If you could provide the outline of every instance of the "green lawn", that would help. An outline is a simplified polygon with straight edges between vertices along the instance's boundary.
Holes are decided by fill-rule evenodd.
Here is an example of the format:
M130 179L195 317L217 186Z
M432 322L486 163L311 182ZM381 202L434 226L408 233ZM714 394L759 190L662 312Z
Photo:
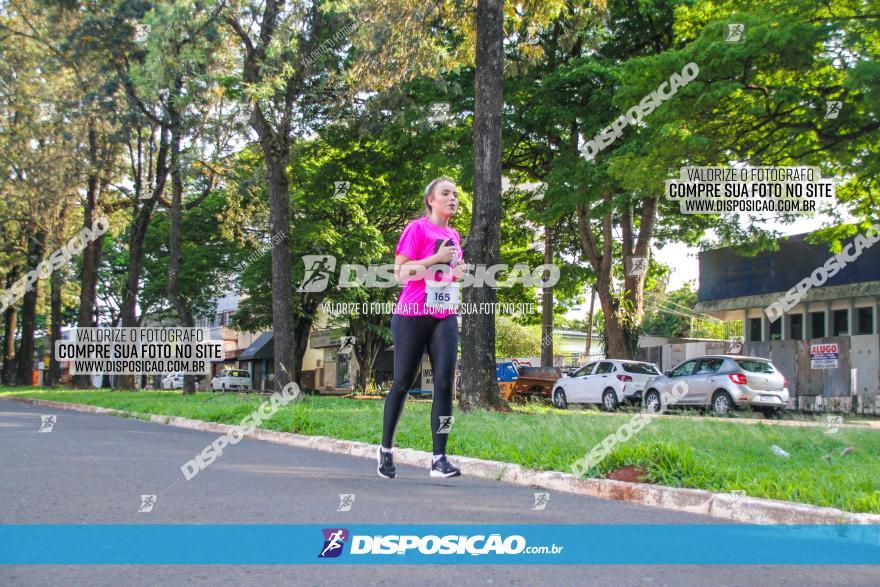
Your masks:
M716 491L744 490L748 495L835 507L854 512L880 512L880 431L841 428L836 434L824 434L824 427L800 427L749 425L710 418L691 420L672 416L658 417L627 442L617 446L592 474L599 476L625 465L643 465L652 482L671 486L699 488ZM456 412L448 453L517 463L531 468L569 472L573 462L632 416L628 414L607 415L593 410L559 411L547 406L517 406L512 414ZM2 394L94 405L144 413L170 415L226 423L237 423L266 398L202 393L185 398L179 391L123 392L0 388ZM262 426L270 429L379 443L381 431L383 401L309 396L283 408ZM409 401L398 429L397 446L431 451L429 425L430 403ZM774 443L790 453L790 460L776 456L769 449ZM839 455L846 446L856 449L846 456Z

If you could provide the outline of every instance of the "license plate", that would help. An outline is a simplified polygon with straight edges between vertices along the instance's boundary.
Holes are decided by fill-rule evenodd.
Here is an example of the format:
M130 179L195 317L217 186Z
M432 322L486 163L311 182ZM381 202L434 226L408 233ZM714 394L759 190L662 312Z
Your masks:
M769 402L774 402L779 401L778 396L768 395L761 395L760 397L760 401Z

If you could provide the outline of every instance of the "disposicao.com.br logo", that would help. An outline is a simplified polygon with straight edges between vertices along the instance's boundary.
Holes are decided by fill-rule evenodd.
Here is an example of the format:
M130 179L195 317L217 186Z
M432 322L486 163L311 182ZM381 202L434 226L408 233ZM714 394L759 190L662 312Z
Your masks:
M330 287L332 278L338 274L336 289L364 287L372 288L390 288L402 286L395 278L395 267L393 263L380 265L342 264L337 271L337 259L331 255L304 255L302 259L305 270L303 279L297 290L301 292L322 292ZM485 265L470 265L462 275L459 283L461 287L476 287L509 288L519 283L526 287L546 288L554 286L560 279L560 269L552 264L543 264L533 268L524 263L517 263L513 267L503 264ZM413 274L408 276L407 280L419 280L426 276L441 277L436 283L445 283L452 279L452 268L447 264L437 264L427 268L419 266L413 267ZM499 280L498 275L509 271L504 279Z
M350 541L349 554L354 555L404 555L413 550L423 555L469 555L473 556L488 555L547 554L560 554L564 547L554 544L547 546L528 546L523 536L514 534L504 537L500 534L495 533L487 535L395 535L349 535L349 531L343 528L323 529L323 545L319 558L337 557L342 553L345 542Z

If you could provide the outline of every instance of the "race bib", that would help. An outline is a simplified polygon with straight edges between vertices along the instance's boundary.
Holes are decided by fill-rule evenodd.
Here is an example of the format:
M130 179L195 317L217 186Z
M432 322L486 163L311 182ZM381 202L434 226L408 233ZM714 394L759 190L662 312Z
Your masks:
M459 303L459 282L440 283L427 281L426 285L425 306L446 309L456 309Z

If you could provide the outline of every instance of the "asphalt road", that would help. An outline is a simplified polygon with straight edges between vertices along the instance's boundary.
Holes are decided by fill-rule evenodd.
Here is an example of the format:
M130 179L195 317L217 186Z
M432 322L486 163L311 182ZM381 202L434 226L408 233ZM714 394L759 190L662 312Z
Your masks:
M190 481L184 480L179 467L217 437L216 433L191 431L138 420L37 407L0 398L0 524L102 524L167 523L190 524L358 524L461 523L549 524L716 523L717 519L620 502L553 492L545 510L533 510L535 489L469 477L441 480L428 477L426 468L399 466L397 480L380 479L373 460L246 440L226 450L218 460ZM0 585L278 585L403 584L472 585L804 585L880 585L880 568L861 566L832 567L756 566L617 566L419 565L173 566L118 565L106 566L0 566ZM338 512L340 494L356 495L351 511ZM138 512L144 493L158 496L151 512ZM41 415L57 416L51 433L40 433Z

